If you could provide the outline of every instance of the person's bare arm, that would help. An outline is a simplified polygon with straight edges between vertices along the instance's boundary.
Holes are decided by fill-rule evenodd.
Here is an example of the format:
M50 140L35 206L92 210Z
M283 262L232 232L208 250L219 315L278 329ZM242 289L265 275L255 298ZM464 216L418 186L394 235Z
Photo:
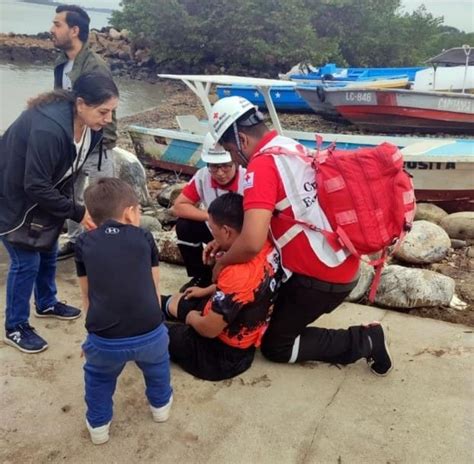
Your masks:
M216 266L224 267L230 264L234 264L247 262L257 255L263 247L268 236L269 228L272 215L272 211L264 209L251 209L245 211L242 231L231 247L222 257L218 259Z
M214 338L218 336L225 328L227 324L224 320L223 316L212 311L209 312L206 316L202 316L200 312L192 310L194 311L190 311L186 318L186 323L195 329L201 336L209 338Z
M176 199L171 209L172 213L176 216L181 218L193 220L203 222L208 220L208 212L199 208L189 199L182 193L176 198Z
M152 275L158 300L161 304L160 296L159 283L159 266L155 266L151 268L152 271Z
M88 285L88 280L86 275L82 277L78 277L79 284L81 292L82 302L82 304L84 312L87 312L89 307Z

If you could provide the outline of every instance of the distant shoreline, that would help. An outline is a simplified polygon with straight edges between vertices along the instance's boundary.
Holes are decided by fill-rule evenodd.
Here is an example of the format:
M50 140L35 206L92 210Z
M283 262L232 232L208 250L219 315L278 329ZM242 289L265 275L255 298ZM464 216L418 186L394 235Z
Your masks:
M51 6L57 6L63 3L52 0L20 0L21 2L26 3L39 4ZM104 8L86 7L82 7L84 10L93 12L106 13L112 13L114 9Z

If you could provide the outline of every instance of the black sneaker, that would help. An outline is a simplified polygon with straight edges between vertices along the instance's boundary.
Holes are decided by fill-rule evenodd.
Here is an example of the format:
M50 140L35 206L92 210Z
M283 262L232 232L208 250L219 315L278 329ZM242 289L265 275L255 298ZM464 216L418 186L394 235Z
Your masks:
M211 283L209 279L206 279L202 277L193 277L193 278L182 286L179 290L180 293L182 293L188 288L195 286L203 288L207 287L212 284Z
M25 353L37 353L43 351L48 348L47 342L36 333L33 327L31 327L27 322L18 326L13 330L7 331L4 340L5 343L12 346Z
M70 242L66 242L59 248L57 256L57 260L64 260L73 257L75 254L75 243L68 241Z
M45 309L41 310L36 306L35 316L41 318L45 318L50 317L65 320L72 320L80 317L81 313L80 309L74 307L61 302L57 302L56 304Z
M371 346L371 354L366 359L371 370L375 375L382 376L386 376L393 368L393 362L388 348L386 336L385 335L381 323L373 323L368 325L367 331L368 331L369 342Z

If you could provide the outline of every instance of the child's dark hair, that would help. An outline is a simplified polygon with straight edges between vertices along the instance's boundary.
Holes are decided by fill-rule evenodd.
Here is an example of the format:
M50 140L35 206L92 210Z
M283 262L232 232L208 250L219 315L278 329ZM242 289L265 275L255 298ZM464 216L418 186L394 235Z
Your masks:
M216 198L216 199L211 202L208 209L208 213L216 224L220 226L227 225L241 233L244 215L243 206L243 196L236 193L230 192Z
M116 219L120 218L126 208L139 205L139 201L137 196L131 185L120 179L107 177L102 177L87 187L84 193L84 201L87 209L92 219L97 226L101 225L106 221L110 219Z

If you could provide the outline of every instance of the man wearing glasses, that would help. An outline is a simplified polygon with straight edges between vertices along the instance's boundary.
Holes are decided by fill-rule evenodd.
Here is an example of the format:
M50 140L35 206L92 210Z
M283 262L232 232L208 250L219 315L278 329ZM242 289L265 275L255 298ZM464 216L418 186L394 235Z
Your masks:
M203 146L201 158L207 165L196 172L193 177L177 198L172 208L172 212L179 218L176 225L176 230L179 248L183 258L187 273L191 280L181 287L180 293L192 286L207 287L212 283L212 268L203 264L202 257L203 245L214 239L207 224L208 218L207 208L214 199L228 192L243 193L245 178L245 168L237 166L232 160L231 155L215 142L213 137L210 133L206 136Z

